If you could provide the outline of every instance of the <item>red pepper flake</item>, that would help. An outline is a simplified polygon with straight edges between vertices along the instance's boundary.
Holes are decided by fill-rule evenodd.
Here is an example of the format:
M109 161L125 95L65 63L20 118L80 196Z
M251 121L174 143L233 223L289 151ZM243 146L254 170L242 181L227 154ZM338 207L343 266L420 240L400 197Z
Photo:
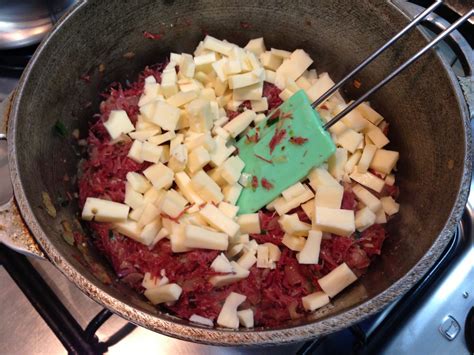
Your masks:
M273 161L271 160L269 160L257 154L254 154L256 157L270 164L273 164Z
M272 154L276 146L283 140L286 135L286 130L284 129L276 129L274 135L269 142L270 154Z
M359 89L361 86L362 85L360 81L356 79L356 80L353 81L353 86L357 89Z
M297 145L301 145L307 142L308 140L307 138L296 136L298 137L291 137L289 141L290 141L290 143Z
M254 190L258 187L259 183L258 180L259 179L255 176L252 177L251 185Z
M163 36L162 34L147 32L149 31L143 31L143 34L144 38L155 40L161 40Z
M262 187L266 189L267 190L271 190L274 186L273 184L269 182L266 178L262 178L261 181L261 183Z
M289 112L287 112L280 116L282 119L290 119L292 118L292 114Z
M327 105L325 104L321 104L323 105L319 106L321 109L328 110L329 109Z
M276 109L269 117L269 121L271 119L277 119L279 118L281 113L280 109Z
M247 22L241 21L240 23L240 27L243 29L249 29L251 28L251 24Z
M86 83L90 83L91 82L91 78L90 75L86 74L84 74L80 76L80 80L81 80Z
M246 137L247 139L246 138L246 143L250 144L251 143L257 143L259 140L259 135L257 130L256 133L254 135L250 136L247 133Z

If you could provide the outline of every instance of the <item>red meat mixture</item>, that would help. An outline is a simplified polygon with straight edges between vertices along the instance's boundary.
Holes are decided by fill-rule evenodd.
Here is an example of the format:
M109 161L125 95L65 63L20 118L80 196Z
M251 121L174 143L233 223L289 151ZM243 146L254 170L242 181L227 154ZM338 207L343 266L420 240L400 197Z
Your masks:
M223 302L232 291L246 295L247 299L242 307L254 309L256 326L276 326L287 320L302 317L304 313L301 298L319 289L318 279L344 262L358 275L362 274L369 266L373 257L380 254L386 231L382 225L374 225L361 233L355 233L349 237L326 235L322 241L319 265L303 265L298 263L294 252L282 245L283 232L278 222L278 214L262 209L260 216L262 233L251 235L258 243L270 242L279 246L282 253L275 269L251 268L249 277L233 284L220 288L214 288L207 280L216 273L209 266L220 252L209 250L196 250L185 253L173 253L168 239L162 240L150 250L144 245L112 231L106 223L88 223L91 234L90 240L110 261L119 278L140 292L144 292L141 283L145 271L158 276L163 268L169 280L180 285L183 291L178 301L172 305L163 305L167 311L187 320L193 313L215 320L220 312ZM141 172L148 167L149 163L138 164L127 157L131 142L111 143L103 124L107 120L111 110L124 109L134 124L139 111L138 102L143 90L145 77L152 75L160 82L163 63L145 69L136 82L125 88L118 84L113 84L106 93L95 122L90 126L88 138L88 158L80 165L79 194L81 208L87 197L97 197L123 203L124 199L126 174L131 171ZM278 95L281 91L272 84L265 83L263 91L268 100L270 110L283 103ZM345 184L342 208L355 210L357 206L350 184ZM398 192L396 188L387 185L382 194L395 196ZM226 111L231 119L251 103L245 101L236 112ZM294 210L303 222L310 221L301 208Z

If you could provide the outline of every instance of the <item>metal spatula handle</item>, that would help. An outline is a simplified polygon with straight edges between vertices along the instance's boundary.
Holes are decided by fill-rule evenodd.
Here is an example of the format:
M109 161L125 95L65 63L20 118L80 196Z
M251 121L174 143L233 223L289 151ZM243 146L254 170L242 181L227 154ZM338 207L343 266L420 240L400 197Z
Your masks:
M474 9L472 9L460 18L414 55L401 65L375 86L349 105L332 119L324 125L324 129L328 129L370 96L372 94L390 81L429 50L445 38L465 21L474 15ZM416 18L405 28L398 34L378 50L342 80L336 84L311 105L316 107L333 93L346 82L349 78L362 69L411 28L419 22L440 4L435 3Z

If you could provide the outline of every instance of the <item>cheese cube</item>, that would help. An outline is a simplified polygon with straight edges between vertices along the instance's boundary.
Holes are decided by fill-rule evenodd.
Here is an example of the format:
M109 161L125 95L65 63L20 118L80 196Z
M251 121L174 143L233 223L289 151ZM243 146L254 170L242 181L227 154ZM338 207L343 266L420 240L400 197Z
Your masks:
M128 172L126 176L127 181L129 182L132 188L136 191L140 193L145 193L151 186L150 182L142 175L138 173L134 172Z
M238 180L243 169L245 165L243 161L237 156L232 156L227 159L222 166L221 174L224 180L229 184L235 184Z
M236 107L232 109L233 108L227 108L236 111L238 107L244 102L242 101L251 100L261 100L263 93L263 82L259 82L252 85L237 89L233 90L232 99L238 103Z
M264 97L258 100L251 100L251 106L253 111L256 112L260 112L267 111L268 109L268 101L266 97Z
M328 274L320 279L318 279L318 283L323 291L331 298L337 294L352 283L357 280L357 277L347 265L345 262L337 267Z
M334 186L325 186L323 185L318 187L316 191L315 202L314 204L316 209L319 207L324 207L338 209L341 207L342 200L344 192L344 189L342 185Z
M368 207L364 207L364 208L357 211L355 215L355 223L356 229L360 232L362 232L369 227L375 223L376 217L375 213L371 211Z
M382 204L382 207L385 213L390 216L399 212L400 205L390 196L386 196L388 197L382 197L380 200Z
M277 49L273 48L271 48L271 53L274 55L283 59L286 59L290 58L292 53L288 51L284 50Z
M145 83L144 88L144 92L141 96L139 101L138 104L139 107L143 106L157 99L159 94L161 93L161 85L155 82L153 83Z
M180 107L190 102L198 97L198 95L196 91L192 91L184 92L181 91L167 99L167 103L175 107Z
M230 218L226 216L223 212L213 205L208 203L201 209L199 213L201 217L203 217L206 222L213 227L225 233L231 237L235 236L239 230L240 227L239 224L234 221Z
M268 255L269 261L275 262L279 261L281 254L281 252L277 245L268 242L261 245L268 247Z
M176 137L176 135L174 131L170 131L165 133L164 134L158 135L148 138L148 142L149 142L155 145L160 145Z
M168 165L168 167L176 173L184 170L187 164L188 158L188 154L186 145L180 144L172 148L170 144L170 155Z
M234 152L236 148L232 145L228 147L227 148L226 141L226 140L220 136L215 136L214 139L215 144L215 148L214 150L210 152L211 162L210 162L212 166L217 167L222 165L227 158Z
M179 224L172 222L171 233L169 237L171 245L172 252L175 253L187 252L191 250L191 249L186 246L186 242L185 227L187 227L183 224ZM162 220L165 221L165 219Z
M306 242L306 238L302 237L295 236L285 233L282 239L282 244L283 244L291 250L296 251L302 251Z
M193 189L204 201L218 203L223 200L223 195L220 188L204 171L200 170L191 178L191 186Z
M300 253L297 254L297 259L300 264L317 264L319 261L320 248L322 237L322 231L310 230L307 238L303 248Z
M370 144L366 144L359 162L357 166L357 170L358 172L363 173L367 172L367 170L372 161L377 150L377 146Z
M208 100L201 99L197 99L188 104L187 110L189 117L189 121L191 130L195 132L200 132L204 133L208 131L212 128L213 118L210 103Z
M240 59L236 58L237 59L228 59L223 69L224 69L224 73L227 75L229 75L241 73L242 69L242 67ZM227 87L227 82L226 85Z
M259 114L257 114L255 120L254 118L254 123L257 125L258 124L266 119L266 115L261 113Z
M214 271L222 273L230 273L233 271L231 263L229 261L226 256L222 253L221 252L214 260L211 264L211 267Z
M241 304L246 300L246 296L233 292L232 291L226 299L217 319L217 324L223 327L238 329L239 325L239 321L237 313L237 307Z
M234 205L236 204L241 192L243 188L242 186L238 184L233 184L235 185L229 185L224 187L222 191L224 195L224 201Z
M284 60L282 64L281 64L276 71L276 76L275 85L281 89L285 86L286 82L285 81L289 79L294 81L302 75L305 71L313 62L313 61L305 51L301 49L296 49L290 56L289 60Z
M395 183L395 176L394 174L390 174L386 176L385 180L385 184L391 186L393 186Z
M266 68L265 73L265 81L269 83L274 84L276 79L276 72L271 70L267 70Z
M120 135L128 133L134 130L135 128L127 115L126 111L122 110L112 110L109 115L108 120L103 124L112 139L117 139Z
M306 192L288 201L283 198L284 197L278 198L274 201L274 208L280 216L281 215L282 215L293 209L298 207L298 206L314 197L314 196L313 192L306 186L304 185Z
M321 186L340 186L340 185L331 175L327 170L322 168L323 167L319 167L311 170L311 171L308 175L309 183L313 190L317 191L318 187Z
M312 220L314 215L314 199L312 199L301 205L301 207L310 220Z
M299 220L298 215L295 213L290 215L283 215L279 218L278 222L283 230L288 234L295 236L307 236L309 231L312 227L310 225ZM258 218L258 213L257 216Z
M174 172L170 169L160 162L161 163L154 164L147 168L143 173L145 176L152 184L156 189L168 188L172 185L174 176Z
M260 56L260 60L264 67L265 68L270 70L275 71L279 68L282 63L283 59L281 57L274 55L272 52L268 51L263 53Z
M246 87L263 81L264 79L265 73L263 69L259 68L247 73L241 74L232 75L228 77L228 84L230 89L236 89Z
M318 291L303 297L302 298L303 307L308 311L313 311L326 305L330 302L328 295L323 292L319 291Z
M157 128L150 128L141 130L137 130L133 132L130 132L129 135L132 139L137 140L144 142L149 138L160 133L161 133L161 129L159 127L152 125Z
M269 250L268 246L262 245L258 245L257 250L257 268L266 268L273 269L276 267L274 262L270 260L269 259Z
M216 147L216 143L209 132L205 132L207 133L198 133L195 135L191 136L186 139L184 144L187 146L188 150L192 151L193 150L198 147L201 146L207 150L208 152L212 152L214 151ZM225 141L224 144L225 146Z
M139 242L141 242L141 240L140 235L142 230L140 226L135 221L127 220L125 221L113 223L112 227L116 232Z
M149 272L145 272L144 277L142 282L142 286L146 289L155 288L162 285L169 283L169 279L165 276L161 277L156 276L158 275L153 275Z
M386 136L384 134L378 127L374 127L368 131L366 135L378 148L382 148L390 142Z
M344 236L348 236L355 232L355 221L354 212L350 210L336 209L329 208L323 207L318 207L315 211L315 217L314 222L317 228L325 232L333 233L337 235Z
M247 310L242 310L237 312L237 317L238 315L240 325L244 326L246 328L253 328L254 326L254 317L253 310L251 309L245 309Z
M263 37L262 37L250 40L244 48L245 49L252 52L253 53L258 56L259 56L266 51L266 50Z
M311 83L304 75L301 75L296 81L297 86L301 89L306 90L310 88L312 84Z
M208 281L215 287L222 287L234 282L240 281L248 276L250 272L242 267L233 260L231 263L233 273L228 275L220 275L212 276Z
M364 102L357 106L356 109L360 114L362 114L365 119L369 121L375 125L377 125L382 122L384 118L378 113L367 104L369 103Z
M382 190L385 184L384 180L381 179L373 174L369 172L364 173L360 173L356 171L353 171L349 176L351 179L375 191L380 193Z
M375 212L376 217L375 222L375 224L383 224L387 223L387 218L385 213L383 209L382 208Z
M161 202L161 211L172 218L176 218L181 215L184 210L186 205L187 205L188 201L180 195L176 190L171 189L166 192L164 197Z
M207 249L216 250L227 250L228 244L228 236L224 233L214 232L204 228L192 225L186 225L185 228L185 246L191 248Z
M94 220L98 222L115 222L128 220L127 219L130 207L124 204L98 198L88 197L84 205L82 212L82 219L89 221Z
M395 151L380 149L376 151L374 156L370 164L370 168L382 173L386 174L390 174L392 170L395 166L399 158L399 153Z
M360 201L366 206L373 212L375 213L379 210L380 210L382 206L381 202L378 198L358 184L357 184L352 187L352 190L356 196L359 201Z
M180 111L178 108L171 105L166 102L162 101L155 101L155 110L153 115L151 118L151 122L168 131L175 131L180 115Z
M240 231L243 233L255 234L259 234L261 231L259 215L258 213L254 213L250 214L243 214L239 216L238 215L237 222L240 226Z
M322 73L319 77L317 81L308 89L307 88L306 93L310 101L313 102L315 101L331 88L334 86L334 83L327 73Z
M218 206L218 207L227 217L232 218L232 219L236 217L237 213L238 213L239 207L223 201L221 201Z
M337 144L341 146L351 153L354 153L360 144L363 140L363 135L350 128L346 128L341 134L337 136L337 141L336 139Z
M257 262L257 258L255 255L255 251L251 250L250 250L246 252L238 259L237 263L244 269L250 270L253 265Z
M181 74L188 78L192 78L194 76L195 70L195 66L193 58L190 54L182 53L181 56L181 61L179 69Z
M354 130L357 132L361 132L362 131L367 127L368 123L366 119L356 110L352 110L344 116L341 120L345 125ZM337 114L347 107L347 105L338 105L338 106L337 110L332 114L336 115Z
M215 326L214 325L213 321L211 319L200 316L196 314L193 314L189 319L189 321L200 324L205 325L211 327Z
M204 203L204 201L194 190L191 185L191 180L188 175L184 172L179 172L175 174L175 181L180 191L187 200L192 203L199 205L203 203Z
M177 81L177 77L176 72L174 67L170 68L167 67L162 73L161 80L161 90L162 94L166 97L170 97L178 92Z
M154 163L158 163L162 153L163 149L163 147L154 145L154 144L148 142L144 142L142 145L141 154L141 160L146 161Z
M231 121L226 124L223 128L227 130L233 138L237 137L240 133L244 131L253 121L256 117L256 116L255 112L251 110L248 110L243 112L237 116Z
M215 53L216 52L210 52L205 54L199 55L194 57L195 68L196 72L200 71L206 73L210 72L212 70L212 66L211 66L213 62L217 61L217 57ZM198 78L197 72L194 77Z
M196 171L200 170L206 165L210 162L210 157L209 153L204 147L200 146L195 149L189 154L188 164L188 168L191 173L195 173Z
M232 49L233 45L227 42L222 41L208 35L207 34L203 42L203 44L204 48L212 51L220 53L226 56L229 56Z
M212 67L217 76L219 80L223 82L227 80L226 69L228 61L228 59L227 58L223 58L219 60L213 63L212 62Z
M134 209L139 208L144 205L144 199L142 194L134 190L130 183L127 182L126 185L124 203Z
M338 181L340 181L345 172L344 168L347 162L347 150L344 148L337 148L335 153L329 158L328 163L328 170L331 175Z
M139 240L135 239L145 245L149 246L153 244L157 235L161 229L161 221L158 219L155 220L145 225L142 230L139 237Z
M127 155L127 157L128 157L138 163L143 163L142 153L143 143L138 140L134 140Z
M143 210L138 221L138 227L142 227L154 221L160 214L161 210L152 203L147 203L143 206Z
M151 303L155 305L160 303L173 302L178 300L182 292L182 288L175 283L171 283L173 284L168 284L160 286L159 287L145 290L144 295L149 299Z

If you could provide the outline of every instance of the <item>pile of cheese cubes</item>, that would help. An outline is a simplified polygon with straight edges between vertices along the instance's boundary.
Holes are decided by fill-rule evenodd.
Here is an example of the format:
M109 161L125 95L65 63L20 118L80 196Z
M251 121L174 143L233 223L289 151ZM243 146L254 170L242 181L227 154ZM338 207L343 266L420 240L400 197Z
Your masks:
M193 55L172 53L169 63L163 71L161 84L152 77L145 78L144 92L139 101L140 114L134 126L124 110L112 111L105 125L113 144L127 136L134 141L127 156L135 161L153 163L143 173L129 172L127 176L125 200L121 203L95 198L87 198L82 214L82 219L110 223L114 230L151 248L163 238L169 238L174 253L183 253L196 248L223 251L209 266L220 274L208 280L217 288L247 278L251 267L275 269L281 253L279 247L271 243L259 244L248 235L261 232L258 213L238 215L237 200L242 189L244 163L235 153L234 139L244 133L253 122L257 123L266 117L261 113L268 109L267 99L262 97L264 81L275 84L281 91L280 97L284 100L303 88L311 100L315 100L334 84L327 73L318 75L314 69L308 70L313 61L303 50L287 51L275 49L266 50L263 38L251 40L245 48L208 36L198 46ZM280 214L279 222L285 233L282 244L297 252L298 261L303 264L316 264L319 260L319 250L323 233L333 233L344 236L363 230L375 223L386 223L386 216L398 212L398 204L390 197L379 199L368 189L380 192L385 185L394 183L393 169L399 154L382 148L389 142L383 131L385 121L365 102L330 129L338 149L325 166L313 169L306 180L288 188L266 208ZM312 311L328 303L329 299L355 280L355 276L345 263L318 281L323 291L303 297L304 308ZM146 297L154 304L176 301L181 295L181 286L169 282L163 269L161 277L146 274L143 282ZM253 326L253 310L237 310L245 295L230 293L216 323L225 327ZM336 94L318 108L323 120L328 120L347 106L340 95ZM344 182L355 182L353 189L360 206L357 212L341 209ZM229 122L225 109L236 110L247 99L252 105ZM313 224L301 223L296 214L287 213L301 205ZM213 321L194 314L191 321L213 326ZM369 168L378 172L379 177L369 172ZM211 170L202 170L211 165Z

